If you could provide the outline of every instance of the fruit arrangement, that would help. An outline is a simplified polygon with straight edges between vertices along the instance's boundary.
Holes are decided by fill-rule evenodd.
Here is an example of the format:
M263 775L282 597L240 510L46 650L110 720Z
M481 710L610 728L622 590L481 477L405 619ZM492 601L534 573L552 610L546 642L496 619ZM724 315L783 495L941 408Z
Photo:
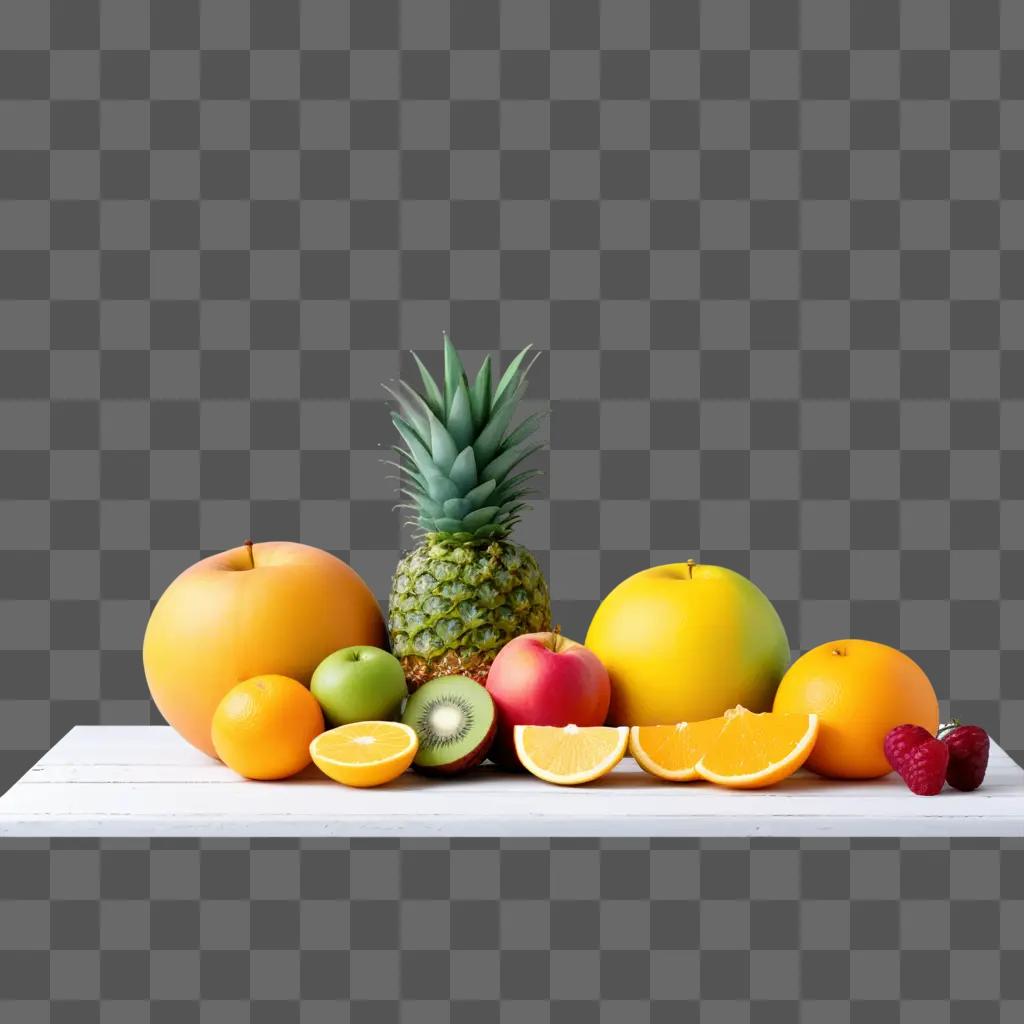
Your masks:
M444 780L472 771L486 760L557 785L587 784L612 771L627 753L650 775L672 783L705 782L738 790L776 786L803 767L826 778L870 780L895 771L914 794L935 795L946 785L967 792L982 784L988 759L989 736L976 725L939 727L939 701L924 671L907 654L867 639L844 639L815 646L791 664L786 630L770 600L754 583L728 568L689 561L651 567L624 580L600 601L582 644L552 629L548 585L534 556L510 538L537 470L519 468L541 445L532 439L540 414L514 422L526 385L529 349L519 352L494 384L489 356L471 382L448 336L443 337L443 376L435 381L417 356L421 389L400 382L387 389L394 401L400 488L421 538L395 567L386 619L364 580L338 557L301 543L251 543L205 558L173 580L153 610L142 647L146 675L156 706L185 739L250 780L278 780L302 773L311 765L343 785L364 788L390 783L409 771Z

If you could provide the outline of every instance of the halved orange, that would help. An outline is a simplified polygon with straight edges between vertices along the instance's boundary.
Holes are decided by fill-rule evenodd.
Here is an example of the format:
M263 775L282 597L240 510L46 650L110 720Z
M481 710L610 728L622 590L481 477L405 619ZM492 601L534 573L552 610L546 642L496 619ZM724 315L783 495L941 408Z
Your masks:
M521 762L531 773L545 781L561 785L574 785L591 781L609 772L620 762L628 745L629 727L580 727L571 724L565 727L526 725L515 725L514 738L516 752Z
M697 773L708 781L732 788L760 788L782 781L801 767L811 752L818 734L818 718L816 714L753 713L740 706L725 713L725 726L695 766Z
M413 729L399 722L385 721L366 721L347 724L322 733L310 743L310 755L318 767L332 779L352 787L372 787L391 781L409 768L418 749L418 738Z
M633 726L630 731L629 752L644 770L666 780L685 782L700 779L695 766L724 728L727 720L723 717L701 721L671 725Z

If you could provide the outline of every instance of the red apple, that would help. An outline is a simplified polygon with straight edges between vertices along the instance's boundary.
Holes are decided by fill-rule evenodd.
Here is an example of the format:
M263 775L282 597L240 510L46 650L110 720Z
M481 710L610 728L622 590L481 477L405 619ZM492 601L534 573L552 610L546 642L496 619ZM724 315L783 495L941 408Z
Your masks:
M607 671L597 656L583 645L556 632L542 632L518 636L506 644L492 662L486 683L497 710L497 731L490 758L505 767L520 767L514 746L513 731L516 724L545 725L563 727L573 723L579 726L601 726L607 716L611 694L611 685Z

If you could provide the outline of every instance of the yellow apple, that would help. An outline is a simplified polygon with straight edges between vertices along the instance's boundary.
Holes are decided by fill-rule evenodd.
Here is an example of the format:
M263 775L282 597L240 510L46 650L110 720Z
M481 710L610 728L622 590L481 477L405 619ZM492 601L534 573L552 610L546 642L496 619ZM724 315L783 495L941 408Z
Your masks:
M777 686L789 662L790 650L784 627L772 603L752 582L736 572L720 566L697 564L692 561L651 567L633 575L614 588L597 608L585 642L607 668L612 686L609 725L655 725L716 718L739 703L754 712L770 711Z

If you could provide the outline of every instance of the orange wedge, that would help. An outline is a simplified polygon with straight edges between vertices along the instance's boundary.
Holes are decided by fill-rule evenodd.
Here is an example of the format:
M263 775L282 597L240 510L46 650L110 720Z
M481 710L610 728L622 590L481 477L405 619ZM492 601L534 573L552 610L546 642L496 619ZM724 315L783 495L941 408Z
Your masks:
M701 721L671 725L633 726L630 731L629 752L643 769L653 775L667 780L683 782L700 779L695 766L724 728L727 720L723 717Z
M811 752L818 734L818 718L816 714L755 713L738 706L725 714L725 726L695 766L696 772L708 781L732 788L759 788L777 783L788 777L801 767Z
M628 745L629 727L579 727L575 725L561 727L526 725L515 725L514 738L516 752L521 762L531 773L545 781L561 785L576 785L594 780L608 773L620 762Z
M310 755L317 766L329 777L348 786L359 787L372 787L392 781L408 769L418 749L418 737L410 727L398 722L384 721L366 721L344 725L325 732L315 738L310 745Z

